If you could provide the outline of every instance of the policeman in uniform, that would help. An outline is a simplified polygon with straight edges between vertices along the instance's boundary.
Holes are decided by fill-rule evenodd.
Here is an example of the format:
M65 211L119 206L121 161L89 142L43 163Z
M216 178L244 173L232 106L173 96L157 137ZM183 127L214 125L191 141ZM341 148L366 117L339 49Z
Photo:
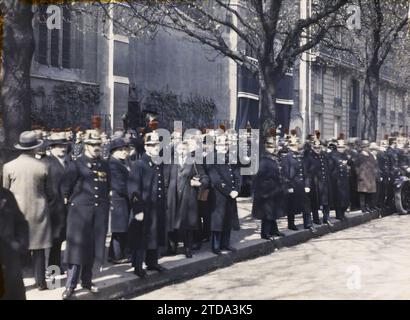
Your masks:
M98 292L98 288L92 284L92 270L94 262L103 265L105 250L105 243L108 226L109 207L110 173L108 163L101 159L101 136L99 130L87 130L85 140L85 150L83 156L70 163L62 179L61 192L68 207L67 224L67 236L65 256L65 261L68 265L66 288L63 294L63 300L71 297L77 285L78 279L81 273L82 287L93 293Z
M276 220L286 214L282 209L284 207L279 205L281 199L285 193L283 189L282 168L277 153L277 137L275 128L271 128L265 143L265 152L262 156L259 163L259 169L255 177L253 185L253 195L252 216L257 219L261 219L261 238L264 239L271 240L273 236L284 236L284 234L279 231Z
M147 270L154 270L160 272L166 271L166 268L158 264L159 248L166 246L167 225L166 206L166 195L164 179L164 164L157 160L160 153L160 142L158 133L155 131L145 134L145 154L134 165L131 169L128 181L128 195L131 202L131 206L133 218L130 224L128 235L132 252L132 264L134 268L134 272L138 277L146 277L146 272L143 268L143 261L147 266Z
M305 155L304 160L306 163L307 170L306 174L311 176L309 180L311 182L309 195L313 217L313 222L318 225L322 224L319 217L318 209L322 209L323 215L323 223L333 226L332 225L329 219L330 213L330 208L332 196L329 167L327 152L322 150L323 143L320 140L320 131L316 130L314 141L312 147L312 151Z
M229 158L228 151L229 148L227 136L225 134L221 134L216 137L216 164L207 166L211 185L209 197L211 216L211 226L212 248L213 253L220 255L222 250L237 251L230 244L231 229L239 230L239 222L236 199L238 197L240 189L240 174L237 166L230 163L231 159Z
M303 145L301 145L300 141L296 134L296 130L292 130L289 143L290 150L282 159L282 163L283 173L288 189L288 229L297 231L298 229L295 224L295 215L303 212L303 220L304 228L308 229L312 232L316 232L312 225L310 210L309 191L310 193L310 176L306 174L306 163L303 157Z

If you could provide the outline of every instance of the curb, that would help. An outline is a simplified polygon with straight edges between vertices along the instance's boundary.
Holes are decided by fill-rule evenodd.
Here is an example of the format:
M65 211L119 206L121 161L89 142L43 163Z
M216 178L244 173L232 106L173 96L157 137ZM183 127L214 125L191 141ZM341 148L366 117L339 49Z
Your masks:
M362 213L358 211L350 213L349 217L342 221L332 219L334 224L332 228L327 225L321 225L316 227L317 232L313 233L308 230L302 230L296 231L284 230L285 237L275 239L271 241L260 239L247 241L236 245L237 251L227 253L217 256L210 252L203 252L194 256L192 259L186 259L178 261L171 261L161 264L169 270L165 273L153 273L142 279L136 277L132 280L126 279L105 287L100 287L100 292L96 294L86 293L79 296L73 296L71 300L111 300L137 296L163 287L170 284L173 284L191 279L220 268L224 268L238 262L255 258L273 253L277 249L294 246L298 244L306 242L311 239L320 237L324 235L360 225L379 218L379 215L374 213Z

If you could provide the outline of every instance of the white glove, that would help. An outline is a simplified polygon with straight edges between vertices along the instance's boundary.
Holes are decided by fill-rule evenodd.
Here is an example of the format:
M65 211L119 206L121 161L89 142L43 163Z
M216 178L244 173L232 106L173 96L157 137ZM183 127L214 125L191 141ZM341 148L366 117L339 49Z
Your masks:
M64 204L67 205L68 203L68 199L66 198L64 198Z
M193 179L190 180L190 185L193 187L200 187L202 185L200 181Z
M232 197L230 198L236 199L234 198L238 197L239 193L236 191L231 191L229 195Z
M310 192L310 188L306 187L305 188L305 192L308 193Z
M134 218L136 219L134 220L141 221L144 219L144 213L142 212L135 214Z
M289 188L288 191L290 193L294 193L294 189L293 188Z
M408 172L410 172L410 167L409 167L405 170Z

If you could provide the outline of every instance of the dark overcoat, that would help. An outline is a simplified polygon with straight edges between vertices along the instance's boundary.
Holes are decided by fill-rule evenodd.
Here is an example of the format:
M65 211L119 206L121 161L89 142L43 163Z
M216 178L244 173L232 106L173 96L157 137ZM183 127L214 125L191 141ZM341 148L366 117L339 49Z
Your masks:
M0 270L3 281L0 285L2 286L3 294L0 299L9 300L22 300L26 298L22 274L22 270L19 256L27 250L29 242L29 226L18 206L16 201L12 193L0 186Z
M281 201L285 194L283 179L281 178L282 174L282 170L279 158L274 155L266 154L261 157L259 164L259 168L253 182L253 188L252 193L253 193L252 216L257 219L275 220L286 215L284 208L281 204Z
M54 239L58 239L65 240L66 234L66 225L67 209L64 203L64 200L60 188L62 178L65 172L65 169L68 165L67 160L64 160L63 164L55 157L51 155L43 159L46 161L49 167L49 171L52 194L52 196L49 202L50 215L52 227L52 234Z
M151 158L147 154L143 154L140 160L136 161L131 169L128 181L128 195L131 203L132 215L142 212L144 213L144 217L142 221L131 219L128 236L131 249L157 249L162 246L166 246L166 240L167 230L166 226L167 222L166 209L166 196L164 182L164 164L155 164Z
M239 193L241 188L240 183L240 174L239 169L236 165L226 164L213 164L207 166L211 187L209 195L209 200L211 216L211 231L216 231L220 232L223 231L224 221L227 218L233 230L240 230L236 199L232 199L229 195L231 191L236 191Z
M349 160L347 154L335 150L330 153L329 160L330 174L332 187L333 199L333 207L337 208L348 209L350 202L350 197L349 170Z
M303 211L310 211L310 202L308 194L307 195L304 188L310 188L311 184L310 177L307 173L306 165L307 163L304 158L302 154L290 150L286 155L282 157L282 165L284 180L285 180L286 190L293 189L293 193L288 193L288 208L289 212L297 214Z
M178 164L167 166L165 181L167 188L167 201L168 231L183 230L195 230L199 228L198 197L198 192L208 187L209 181L209 177L206 175L202 165L196 164L185 164L181 166ZM191 179L197 175L202 185L200 187L192 187L190 184Z
M127 163L117 159L110 157L109 163L111 178L110 217L110 224L111 232L116 233L120 233L127 232L130 220L130 206L128 197L127 184L129 173L129 167L127 167Z
M306 163L306 175L310 175L310 191L309 195L312 210L319 210L321 206L328 206L332 204L332 198L333 198L330 179L330 173L329 166L328 155L323 152L317 153L313 151L313 150L305 155L304 160Z
M83 265L103 264L105 257L105 243L108 226L109 206L110 174L108 163L100 158L96 159L92 159L84 155L75 160L70 163L62 179L61 190L63 197L68 199L68 204L65 263Z

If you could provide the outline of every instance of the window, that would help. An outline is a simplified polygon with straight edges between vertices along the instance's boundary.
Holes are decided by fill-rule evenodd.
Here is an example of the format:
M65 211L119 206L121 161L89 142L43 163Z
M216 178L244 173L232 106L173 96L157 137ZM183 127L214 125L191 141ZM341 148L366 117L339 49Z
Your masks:
M316 69L315 76L315 93L321 95L323 94L323 71L321 67L319 67Z
M335 116L334 121L334 137L337 138L341 130L341 117L339 116Z
M335 71L334 78L334 97L337 98L341 98L342 96L342 77L340 73L336 73Z
M47 20L48 16L47 11L47 5L39 5L38 27L37 32L38 39L36 49L36 61L41 64L54 67L67 68L82 68L82 49L83 33L76 30L72 31L72 23L74 20L74 29L83 28L82 19L78 19L79 13L75 14L71 12L69 5L61 5L61 16L62 20L60 29L55 29L49 30L47 27ZM72 59L72 53L75 53L76 59ZM73 39L75 39L75 47L73 47ZM74 48L76 52L72 52Z

